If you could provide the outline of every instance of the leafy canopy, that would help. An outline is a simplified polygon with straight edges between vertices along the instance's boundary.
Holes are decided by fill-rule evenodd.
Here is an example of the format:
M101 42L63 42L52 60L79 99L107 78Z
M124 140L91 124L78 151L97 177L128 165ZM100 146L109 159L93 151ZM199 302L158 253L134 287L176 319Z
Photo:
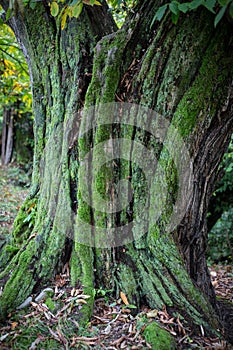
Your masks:
M167 11L170 11L172 15L172 19L173 23L177 24L181 12L182 13L186 13L195 10L201 6L205 7L209 11L216 15L214 21L215 28L219 22L223 17L227 10L229 9L229 16L233 19L233 0L195 0L188 2L183 2L181 3L175 0L173 1L162 6L158 10L155 15L151 25L157 20L160 21L164 16Z
M173 0L165 4L159 8L154 17L151 26L153 25L155 21L160 21L168 11L170 11L173 23L177 24L180 14L195 10L201 6L203 6L211 12L216 15L214 21L215 28L219 22L227 11L233 20L233 0L194 0L182 3L176 0ZM51 0L48 2L51 15L59 20L61 24L61 28L64 29L68 18L78 18L82 11L84 5L92 6L96 5L101 7L101 0ZM134 4L135 0L107 0L108 5L113 12L116 21L119 26L122 24L128 10L131 9ZM6 14L6 18L7 20L13 15L16 8L23 12L25 7L25 6L34 9L41 0L9 0L9 7Z

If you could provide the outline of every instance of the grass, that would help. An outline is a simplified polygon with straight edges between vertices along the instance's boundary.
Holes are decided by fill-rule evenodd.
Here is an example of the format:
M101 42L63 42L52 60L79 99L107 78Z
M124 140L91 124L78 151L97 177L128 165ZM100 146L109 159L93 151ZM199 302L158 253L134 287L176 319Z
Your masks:
M24 170L22 166L13 164L7 167L0 166L0 171L0 250L4 243L7 235L10 234L14 220L16 216L21 205L26 197L28 192L28 188L30 184L30 178Z

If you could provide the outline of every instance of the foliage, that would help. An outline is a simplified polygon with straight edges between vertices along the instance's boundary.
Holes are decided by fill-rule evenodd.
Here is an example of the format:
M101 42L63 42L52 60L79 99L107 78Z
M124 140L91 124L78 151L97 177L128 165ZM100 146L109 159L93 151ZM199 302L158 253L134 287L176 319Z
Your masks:
M195 10L201 6L204 7L214 14L216 14L214 22L215 28L228 10L230 18L233 18L233 0L194 0L182 3L176 0L169 2L160 7L156 13L151 24L151 27L156 20L161 21L168 9L171 13L172 23L177 24L180 14ZM97 0L53 0L49 2L51 15L59 20L61 24L61 28L64 29L68 18L78 18L82 11L84 5L94 6L95 5L101 6L101 2ZM108 0L107 2L116 22L119 28L123 23L126 15L132 8L135 4L136 0ZM9 19L15 12L16 8L23 12L26 5L32 9L34 9L39 1L35 0L10 0L8 10L6 14L6 19Z
M233 192L233 135L232 135L230 144L227 151L224 156L221 166L223 169L224 167L224 175L223 177L218 184L217 188L214 195L217 196L219 193L224 192L227 190Z
M66 2L65 0L54 0L49 2L50 12L53 17L57 17L61 24L61 29L64 29L66 25L67 19L73 17L77 19L81 13L83 8L83 4L91 6L97 5L101 6L101 3L97 0L70 0ZM14 15L15 11L19 9L23 13L25 7L30 7L33 11L39 2L35 0L9 0L9 7L6 14L6 18L7 20Z
M32 125L33 121L32 110L32 96L29 76L28 67L23 54L17 42L14 34L10 27L4 24L0 24L0 70L1 74L0 81L0 133L2 128L4 110L9 110L14 119L14 143L15 159L19 162L25 162L30 160L33 147L33 138Z
M210 230L208 244L209 242L208 253L209 261L211 262L213 261L217 263L220 262L224 262L228 263L233 261L233 207L224 212L211 231Z
M209 248L208 253L209 259L216 262L221 261L233 261L233 206L232 202L229 208L229 203L223 203L221 200L221 193L229 193L229 194L233 192L233 136L232 134L231 142L228 148L228 150L224 156L221 166L224 170L224 175L217 185L214 193L215 201L216 211L224 211L221 217L209 233Z
M28 227L30 227L28 228L34 227L35 223L36 215L37 211L36 213L36 207L34 202L27 211L27 217L22 221L25 223L29 223Z
M229 9L229 14L232 19L233 17L233 0L195 0L188 2L181 3L176 0L173 1L164 5L159 8L154 17L151 26L153 25L156 20L160 21L164 16L168 9L171 13L173 23L176 24L178 21L180 13L186 13L190 11L195 10L201 6L205 7L207 9L214 14L216 14L214 21L215 28L219 22L223 17L227 10Z
M127 14L128 13L132 10L136 3L136 1L134 0L108 0L107 2L111 11L115 21L118 27L121 27L123 24Z
M12 107L16 108L19 116L26 113L31 113L31 109L32 99L30 83L29 79L28 68L24 56L17 43L13 32L8 25L2 24L0 27L0 70L1 74L0 83L0 106L4 106L8 109Z
M59 5L64 3L64 0L54 0L54 1L50 3L50 11L52 16L54 17L58 17L61 21L61 29L64 29L66 24L67 18L78 18L81 13L83 8L83 4L89 5L92 6L97 5L101 6L101 3L97 0L70 0L68 4L61 7L61 9Z

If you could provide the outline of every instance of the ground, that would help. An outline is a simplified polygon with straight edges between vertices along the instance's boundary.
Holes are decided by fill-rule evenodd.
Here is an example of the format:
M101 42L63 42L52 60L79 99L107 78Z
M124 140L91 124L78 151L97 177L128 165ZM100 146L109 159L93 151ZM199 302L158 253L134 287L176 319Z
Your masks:
M30 179L25 170L22 166L18 165L11 165L7 167L0 166L0 171L0 249L4 242L7 236L11 231L14 219L22 203L26 197L28 192L28 188L30 183Z
M174 349L220 349L233 349L233 347L225 341L217 338L207 338L201 326L199 336L194 336L191 329L178 316L169 314L165 306L162 311L149 309L145 306L136 311L133 305L128 305L127 296L122 292L118 300L113 300L105 290L96 290L96 301L93 316L87 328L80 327L79 318L82 307L86 302L88 296L83 294L82 285L70 286L70 277L69 264L63 266L63 271L44 289L38 295L25 296L25 302L20 309L9 315L5 323L0 325L0 350L11 349L21 350L28 349L43 349L47 350L72 349L157 349L152 343L148 334L148 326L160 324L163 329L167 330L174 339ZM12 165L8 167L0 167L0 249L11 230L14 218L20 206L28 193L28 177L22 167ZM229 265L212 265L210 269L213 284L215 287L217 296L220 301L224 299L231 303L233 302L233 268ZM165 345L160 344L159 349L169 350ZM165 333L165 337L169 337L169 334Z

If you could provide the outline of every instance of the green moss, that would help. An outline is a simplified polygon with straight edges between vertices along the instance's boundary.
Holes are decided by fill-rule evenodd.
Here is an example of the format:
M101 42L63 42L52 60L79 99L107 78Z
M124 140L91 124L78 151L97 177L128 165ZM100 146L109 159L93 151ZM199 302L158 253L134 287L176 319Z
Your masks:
M133 272L132 268L131 268L125 264L120 263L122 264L118 264L116 271L117 278L116 280L117 292L118 296L120 291L124 292L127 296L128 300L130 304L134 304L138 302L138 301L136 297L137 293L136 294L138 283L135 275Z
M119 82L120 76L120 69L122 60L122 56L126 43L125 39L126 31L122 30L112 35L107 36L100 41L97 46L95 51L93 65L93 77L88 89L86 97L85 105L88 106L101 103L113 102L115 99L115 93Z
M0 318L5 318L7 312L11 311L16 307L20 305L30 294L35 284L34 276L33 271L29 269L30 264L33 264L33 250L30 250L31 244L28 250L21 253L18 264L14 269L10 277L4 287L3 293L1 297L0 312Z
M143 333L143 335L148 343L150 344L153 350L175 350L176 348L176 344L174 339L169 332L162 328L155 322L151 323L147 326L146 327Z
M214 311L212 307L200 290L195 287L190 278L185 268L184 264L172 239L163 235L156 241L154 247L152 241L149 245L151 252L156 258L153 263L153 267L151 270L155 269L157 276L174 304L180 311L185 310L186 315L193 319L196 324L200 324L200 321L207 329L209 328L208 321L213 327L217 327L217 321L214 315ZM201 316L202 311L205 315L209 315L205 322Z
M29 235L33 228L35 221L36 210L37 202L37 198L33 197L35 198L30 199L26 199L26 200L21 207L17 216L14 222L13 231L13 236L16 242L21 244L22 243L27 239Z
M4 248L5 250L9 252L16 253L19 251L19 248L12 245L6 245Z
M49 298L46 298L45 303L49 309L53 312L57 307L56 304L51 297L47 297Z
M179 128L180 135L184 137L188 136L196 126L209 125L213 117L218 110L227 93L228 84L227 83L229 75L229 63L227 59L221 60L224 55L224 31L220 31L212 41L202 58L202 63L193 83L187 91L178 106L173 119L174 126ZM225 80L226 89L223 89L224 83ZM213 85L217 88L213 90Z
M82 283L84 294L91 296L87 300L87 304L82 306L81 313L80 325L85 326L89 320L91 316L93 310L95 290L94 289L93 263L93 256L92 249L85 245L76 242L75 243L75 250L72 254L71 265L71 281L74 286L79 280Z

